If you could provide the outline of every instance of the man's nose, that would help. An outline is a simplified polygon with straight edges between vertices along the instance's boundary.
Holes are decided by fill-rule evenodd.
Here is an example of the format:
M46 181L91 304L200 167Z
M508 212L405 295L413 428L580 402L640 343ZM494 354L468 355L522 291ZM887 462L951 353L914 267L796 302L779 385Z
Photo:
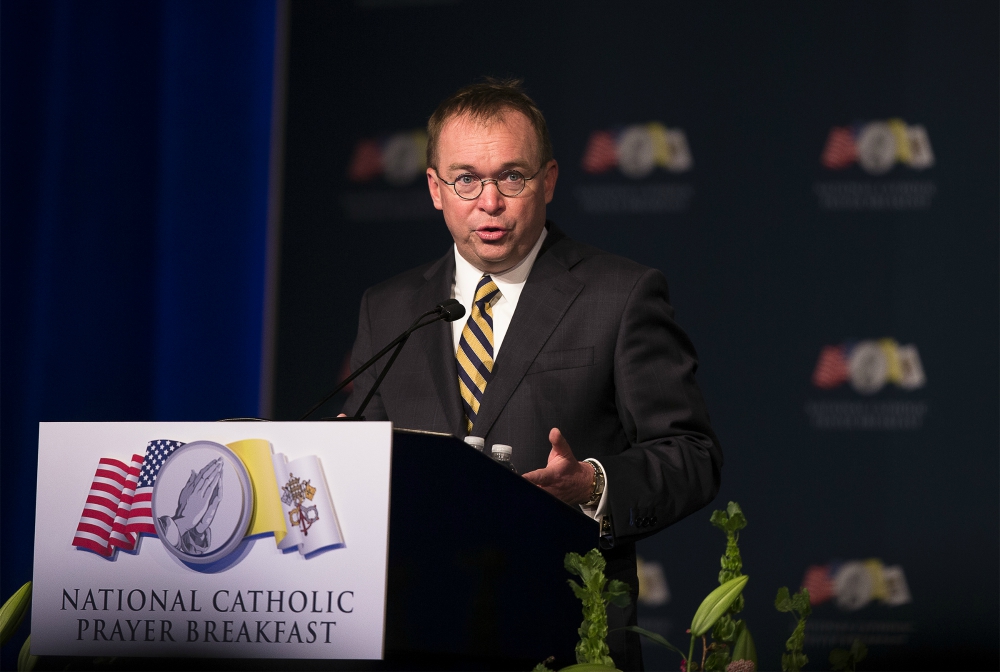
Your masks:
M503 196L499 191L497 184L495 180L489 180L483 186L483 190L479 197L478 202L479 207L485 212L492 215L497 214L503 210L505 206Z

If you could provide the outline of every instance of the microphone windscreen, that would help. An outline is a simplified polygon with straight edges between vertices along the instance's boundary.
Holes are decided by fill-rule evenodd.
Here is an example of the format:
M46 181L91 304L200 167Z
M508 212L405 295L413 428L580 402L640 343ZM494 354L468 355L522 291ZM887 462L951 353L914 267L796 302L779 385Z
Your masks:
M451 322L455 321L463 317L466 312L465 308L455 299L449 299L439 304L438 308L444 321Z

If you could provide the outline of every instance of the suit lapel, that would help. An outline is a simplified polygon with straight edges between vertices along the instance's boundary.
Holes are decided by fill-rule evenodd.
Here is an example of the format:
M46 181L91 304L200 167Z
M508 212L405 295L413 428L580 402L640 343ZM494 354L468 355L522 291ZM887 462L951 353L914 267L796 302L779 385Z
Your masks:
M424 328L430 346L424 349L428 362L429 374L442 407L449 431L456 436L462 437L466 435L464 413L461 404L456 359L453 347L453 337L451 324L441 321ZM425 306L432 306L445 300L451 296L451 289L455 273L454 250L450 248L444 257L428 269L424 276L427 281L420 289L417 295L417 304L423 311Z
M493 377L486 389L474 430L476 436L485 436L491 429L497 418L539 352L585 285L568 271L581 258L573 245L554 225L550 225L549 233L525 284L496 362Z

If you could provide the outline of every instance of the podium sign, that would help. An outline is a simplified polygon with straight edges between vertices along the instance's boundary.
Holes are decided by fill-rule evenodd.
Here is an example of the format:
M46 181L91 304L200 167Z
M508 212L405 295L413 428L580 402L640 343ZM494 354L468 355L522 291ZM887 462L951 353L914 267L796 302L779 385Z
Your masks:
M230 422L222 423L40 423L32 614L32 651L35 655L341 659L382 659L384 647L392 431L390 423L290 423Z

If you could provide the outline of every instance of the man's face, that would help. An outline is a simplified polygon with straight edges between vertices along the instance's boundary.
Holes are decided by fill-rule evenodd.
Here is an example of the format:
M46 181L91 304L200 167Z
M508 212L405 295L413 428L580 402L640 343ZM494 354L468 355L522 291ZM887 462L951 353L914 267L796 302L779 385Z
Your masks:
M427 169L428 184L435 207L443 212L446 224L462 257L484 272L494 273L505 271L524 259L536 242L545 224L545 207L552 199L558 174L558 164L552 159L539 171L539 149L535 130L526 116L519 112L506 110L503 121L484 125L464 115L450 118L440 132L437 147L437 170ZM488 182L476 200L462 200L452 187L440 181L454 182L462 175L470 174L480 178L494 178L508 170L516 170L526 177L536 176L525 184L523 192L513 197L502 195L494 182Z

